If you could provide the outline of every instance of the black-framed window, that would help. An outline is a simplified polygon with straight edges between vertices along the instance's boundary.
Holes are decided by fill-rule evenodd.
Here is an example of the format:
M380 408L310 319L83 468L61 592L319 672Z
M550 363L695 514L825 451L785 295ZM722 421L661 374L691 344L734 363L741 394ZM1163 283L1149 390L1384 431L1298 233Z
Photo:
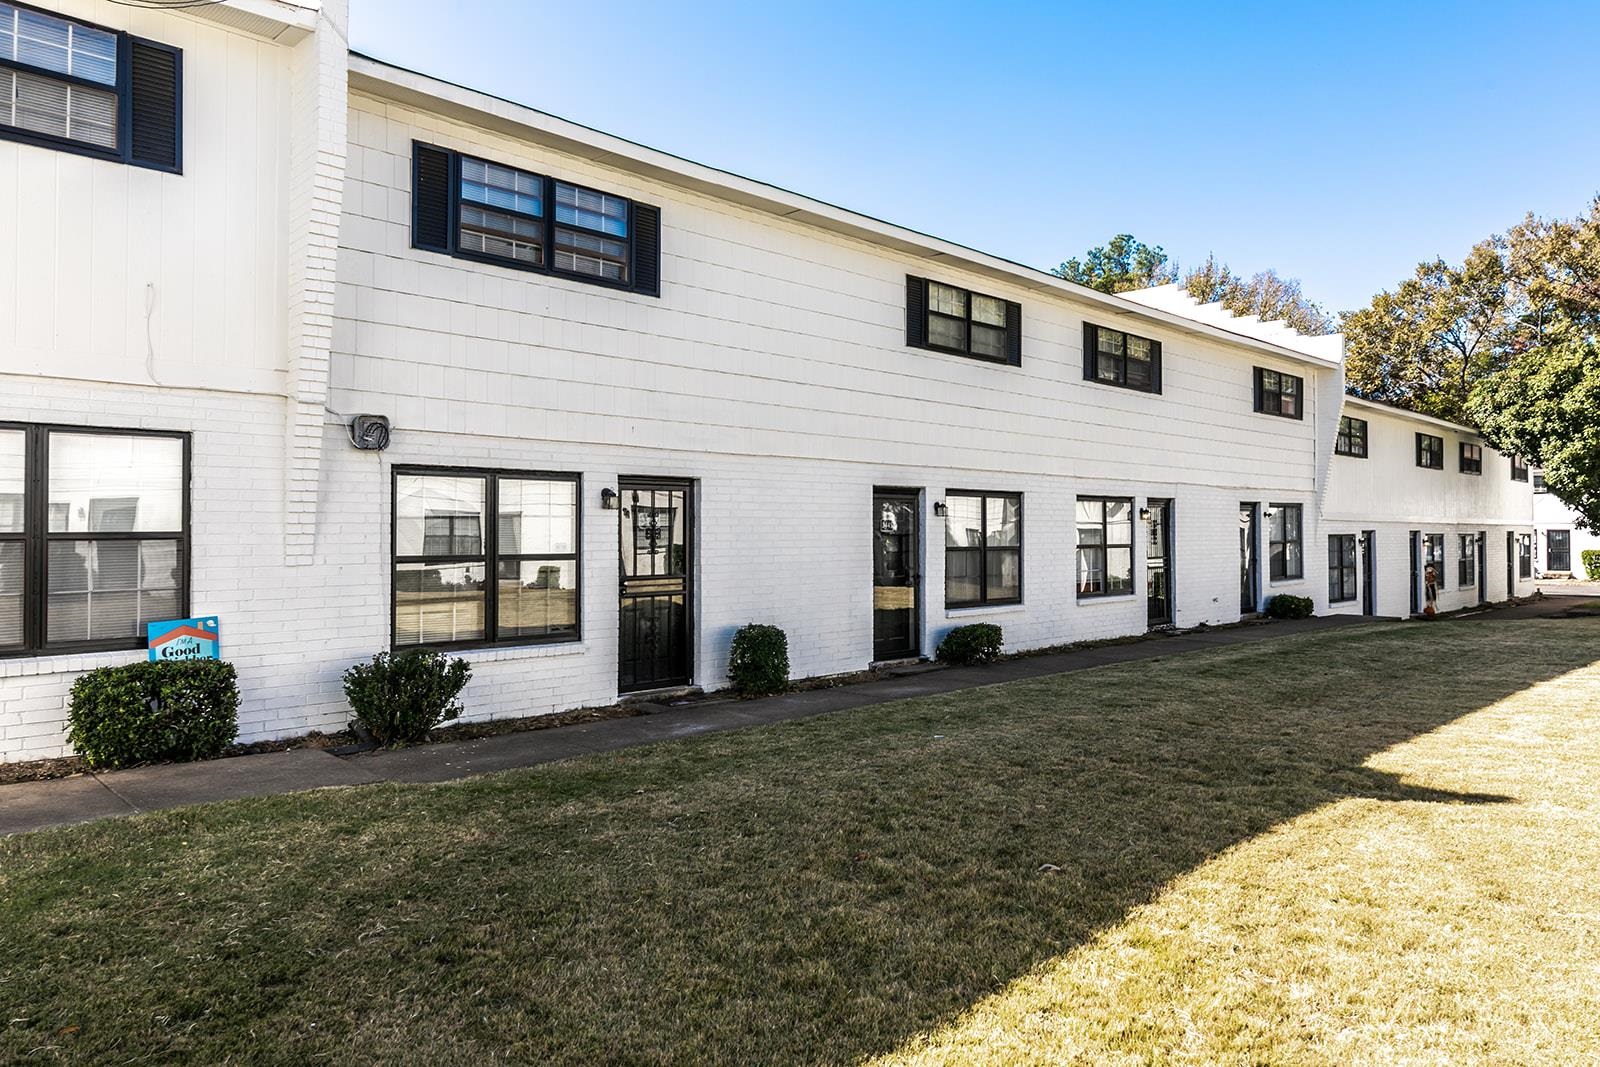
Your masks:
M1269 506L1270 512L1268 530L1269 556L1269 579L1274 580L1298 579L1303 577L1302 505L1275 503Z
M1084 322L1084 380L1159 394L1162 390L1162 347L1159 341Z
M1328 537L1329 603L1339 603L1353 601L1357 596L1357 534L1335 534Z
M579 477L571 474L454 468L396 467L393 478L393 574L392 646L458 647L573 641L580 638Z
M1368 458L1368 424L1366 420L1341 415L1336 443L1336 454L1357 458Z
M1304 383L1301 377L1257 366L1254 370L1254 411L1289 418L1302 419Z
M1548 488L1546 482L1544 473L1538 469L1531 472L1533 493L1538 494L1548 493Z
M1482 446L1462 441L1459 446L1459 469L1461 473L1476 475L1482 475Z
M934 280L908 275L906 305L907 345L1016 366L1021 362L1021 308L1019 304Z
M947 492L945 502L945 571L946 607L956 607L1013 603L1021 601L1022 499L1020 494L951 491Z
M1529 465L1523 457L1516 455L1509 456L1510 464L1510 474L1511 480L1525 482L1529 481Z
M147 623L185 617L189 609L189 438L187 434L53 425L0 423L0 655L145 648Z
M114 30L19 4L0 2L0 137L170 172L181 171L181 50Z
M1442 470L1443 466L1444 442L1442 437L1419 432L1416 435L1416 466L1424 468Z
M1078 497L1076 501L1076 546L1077 594L1080 598L1133 594L1133 550L1134 530L1133 499L1110 497Z
M1533 536L1529 534L1517 534L1518 568L1518 576L1522 579L1530 579L1533 575L1532 557L1533 553Z
M413 247L519 269L540 272L659 297L660 223L659 208L593 188L416 141L413 145Z
M1444 582L1445 567L1445 536L1441 533L1436 534L1425 534L1423 540L1424 553L1423 560L1425 571L1429 567L1433 568L1434 580L1437 585L1442 587Z
M1476 534L1460 534L1458 538L1458 587L1463 588L1477 585L1478 569L1477 560L1478 539Z

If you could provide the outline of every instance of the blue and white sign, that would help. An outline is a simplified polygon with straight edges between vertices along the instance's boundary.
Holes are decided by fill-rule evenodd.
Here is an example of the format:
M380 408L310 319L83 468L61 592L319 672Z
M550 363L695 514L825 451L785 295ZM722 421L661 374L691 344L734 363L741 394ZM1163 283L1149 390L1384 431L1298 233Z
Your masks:
M220 659L220 630L218 616L209 616L147 623L148 652L150 661L177 661L207 659Z

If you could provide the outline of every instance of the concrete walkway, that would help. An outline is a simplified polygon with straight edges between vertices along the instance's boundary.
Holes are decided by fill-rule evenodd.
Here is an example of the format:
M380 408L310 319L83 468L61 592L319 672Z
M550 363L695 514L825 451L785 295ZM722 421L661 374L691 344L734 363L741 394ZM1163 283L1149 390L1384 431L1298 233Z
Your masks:
M1257 642L1298 633L1373 622L1357 615L1328 617L1190 632L1129 643L1012 659L988 666L945 669L912 668L875 681L746 701L731 698L705 700L647 715L507 734L478 740L433 744L343 758L307 749L186 764L161 765L0 786L0 835L185 805L318 788L384 782L438 782L673 739L780 722L882 703L1132 661L1152 660L1204 649Z

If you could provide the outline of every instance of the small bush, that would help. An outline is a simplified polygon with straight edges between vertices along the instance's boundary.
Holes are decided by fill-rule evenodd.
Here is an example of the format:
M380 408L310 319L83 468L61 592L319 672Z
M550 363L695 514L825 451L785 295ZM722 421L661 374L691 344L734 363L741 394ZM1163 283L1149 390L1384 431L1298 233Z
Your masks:
M1266 607L1266 613L1269 617L1279 619L1298 619L1312 616L1315 603L1309 598L1279 593L1268 600Z
M1585 549L1580 554L1583 566L1590 581L1600 581L1600 549Z
M760 624L749 624L740 628L733 636L728 673L730 684L743 696L756 696L781 692L788 688L790 666L786 634L778 627Z
M432 649L410 649L392 653L378 653L369 662L352 665L343 676L344 690L355 715L355 724L370 733L375 740L384 745L422 741L440 722L457 719L462 709L456 698L471 676L471 666L462 658L452 658Z
M71 688L68 739L88 766L113 768L158 761L189 761L216 758L236 737L239 696L234 666L219 660L144 662L95 669L77 679Z
M936 658L941 662L953 665L979 664L992 662L998 658L1004 640L1001 626L987 623L976 623L956 627L947 633L936 650Z

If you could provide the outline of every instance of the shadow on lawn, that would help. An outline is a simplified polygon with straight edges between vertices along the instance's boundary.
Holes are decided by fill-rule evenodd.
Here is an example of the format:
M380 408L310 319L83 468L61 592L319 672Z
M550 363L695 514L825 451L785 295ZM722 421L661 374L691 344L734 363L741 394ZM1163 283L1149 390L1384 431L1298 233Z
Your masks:
M216 1053L227 1026L270 1035L285 1058L336 1057L445 1062L495 1055L514 1061L840 1063L891 1051L1047 960L1070 951L1221 851L1321 806L1352 796L1411 803L1492 803L1509 798L1417 786L1363 765L1380 752L1595 659L1592 625L1536 622L1518 628L1456 627L1360 629L1024 682L589 759L434 789L352 793L305 804L303 823L337 839L363 838L330 871L271 874L263 917L215 967L191 945L172 947L176 966L149 976L152 1013L172 998L201 997L211 1015L164 1052ZM262 994L257 983L269 957L280 994ZM325 924L288 922L311 899ZM361 796L383 797L388 808L362 811ZM251 833L284 834L281 817Z
M1323 805L1354 796L1395 802L1494 803L1510 798L1421 787L1363 766L1370 756L1596 658L1584 641L1556 642L1499 629L1326 633L1288 648L1266 645L997 687L684 746L613 757L624 778L641 771L640 797L574 818L570 858L527 887L554 905L554 927L526 928L517 973L540 972L537 1018L512 1044L530 1056L781 1062L847 1061L889 1051L1049 959L1069 951L1219 852Z

